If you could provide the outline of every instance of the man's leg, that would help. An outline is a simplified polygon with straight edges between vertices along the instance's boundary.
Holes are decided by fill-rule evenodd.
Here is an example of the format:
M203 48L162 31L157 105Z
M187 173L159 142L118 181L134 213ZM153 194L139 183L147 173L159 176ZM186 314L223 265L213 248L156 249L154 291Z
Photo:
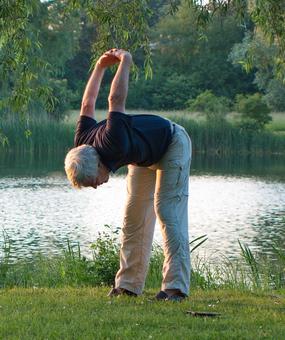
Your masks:
M152 244L155 222L155 216L153 204L155 184L156 172L147 168L129 165L128 169L127 184L128 195L126 204L123 228L122 242L120 254L120 268L116 276L116 288L123 288L136 294L141 294L143 290L148 267Z
M155 197L155 210L160 223L164 242L164 252L165 258L163 268L163 274L162 291L179 291L183 294L188 295L190 283L190 258L188 228L188 188L191 154L191 142L185 130L181 126L176 126L176 130L172 142L162 160L156 165L157 171L157 175Z

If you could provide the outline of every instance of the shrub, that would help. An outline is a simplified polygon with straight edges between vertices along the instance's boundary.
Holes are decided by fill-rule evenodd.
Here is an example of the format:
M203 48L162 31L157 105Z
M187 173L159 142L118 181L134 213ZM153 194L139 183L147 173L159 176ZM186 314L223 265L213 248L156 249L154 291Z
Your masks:
M120 229L112 230L110 226L106 225L104 226L109 229L109 233L105 231L99 234L97 239L91 246L93 253L93 263L90 269L94 274L96 278L95 281L100 284L110 285L114 284L115 275L119 268L119 255L120 247L118 243L117 235Z
M209 120L223 119L230 108L231 103L229 99L225 97L219 97L215 96L211 90L206 90L206 91L197 96L195 99L191 99L187 101L188 108L192 111L202 112L206 114L206 118Z
M251 95L236 95L236 101L235 108L238 113L241 113L241 117L240 126L246 129L250 127L249 129L259 130L264 128L265 124L266 124L272 120L272 118L270 115L270 110L261 94L257 93Z
M267 87L266 92L265 98L266 102L271 109L275 111L284 111L285 109L285 85L281 82L277 80L273 79L269 83Z

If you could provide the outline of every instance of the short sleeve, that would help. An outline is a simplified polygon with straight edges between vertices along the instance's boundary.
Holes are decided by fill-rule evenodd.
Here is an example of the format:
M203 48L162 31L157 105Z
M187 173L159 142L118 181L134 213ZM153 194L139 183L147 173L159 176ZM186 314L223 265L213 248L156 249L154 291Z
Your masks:
M107 118L106 127L106 138L108 138L113 147L116 147L116 152L122 156L128 154L130 151L131 142L130 144L130 137L131 117L123 113L113 111L108 114Z
M81 115L79 119L76 126L76 130L75 134L74 143L75 146L79 146L79 145L83 144L90 132L91 131L97 126L97 124L96 120L90 117Z

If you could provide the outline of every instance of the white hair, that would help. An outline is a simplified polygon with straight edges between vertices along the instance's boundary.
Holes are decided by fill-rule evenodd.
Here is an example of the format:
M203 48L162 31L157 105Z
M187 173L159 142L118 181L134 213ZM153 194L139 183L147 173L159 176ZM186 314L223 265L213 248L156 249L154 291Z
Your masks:
M89 145L84 144L70 150L67 154L65 160L65 170L68 178L72 185L77 188L81 188L83 186L87 185L91 180L96 178L98 173L99 156L95 148Z

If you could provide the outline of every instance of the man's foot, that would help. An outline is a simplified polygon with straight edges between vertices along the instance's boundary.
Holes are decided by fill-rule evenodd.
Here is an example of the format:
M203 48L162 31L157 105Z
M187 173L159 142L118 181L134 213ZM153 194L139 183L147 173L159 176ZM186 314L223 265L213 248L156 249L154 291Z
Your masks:
M180 302L186 298L187 296L178 290L175 290L175 292L172 292L168 293L164 291L160 291L155 297L156 300L161 301L171 301Z
M157 295L156 293L155 299L159 301L167 300L168 296L166 292L162 291L160 291Z
M116 297L122 295L126 295L135 297L138 295L124 288L112 288L110 292L108 293L108 297Z

